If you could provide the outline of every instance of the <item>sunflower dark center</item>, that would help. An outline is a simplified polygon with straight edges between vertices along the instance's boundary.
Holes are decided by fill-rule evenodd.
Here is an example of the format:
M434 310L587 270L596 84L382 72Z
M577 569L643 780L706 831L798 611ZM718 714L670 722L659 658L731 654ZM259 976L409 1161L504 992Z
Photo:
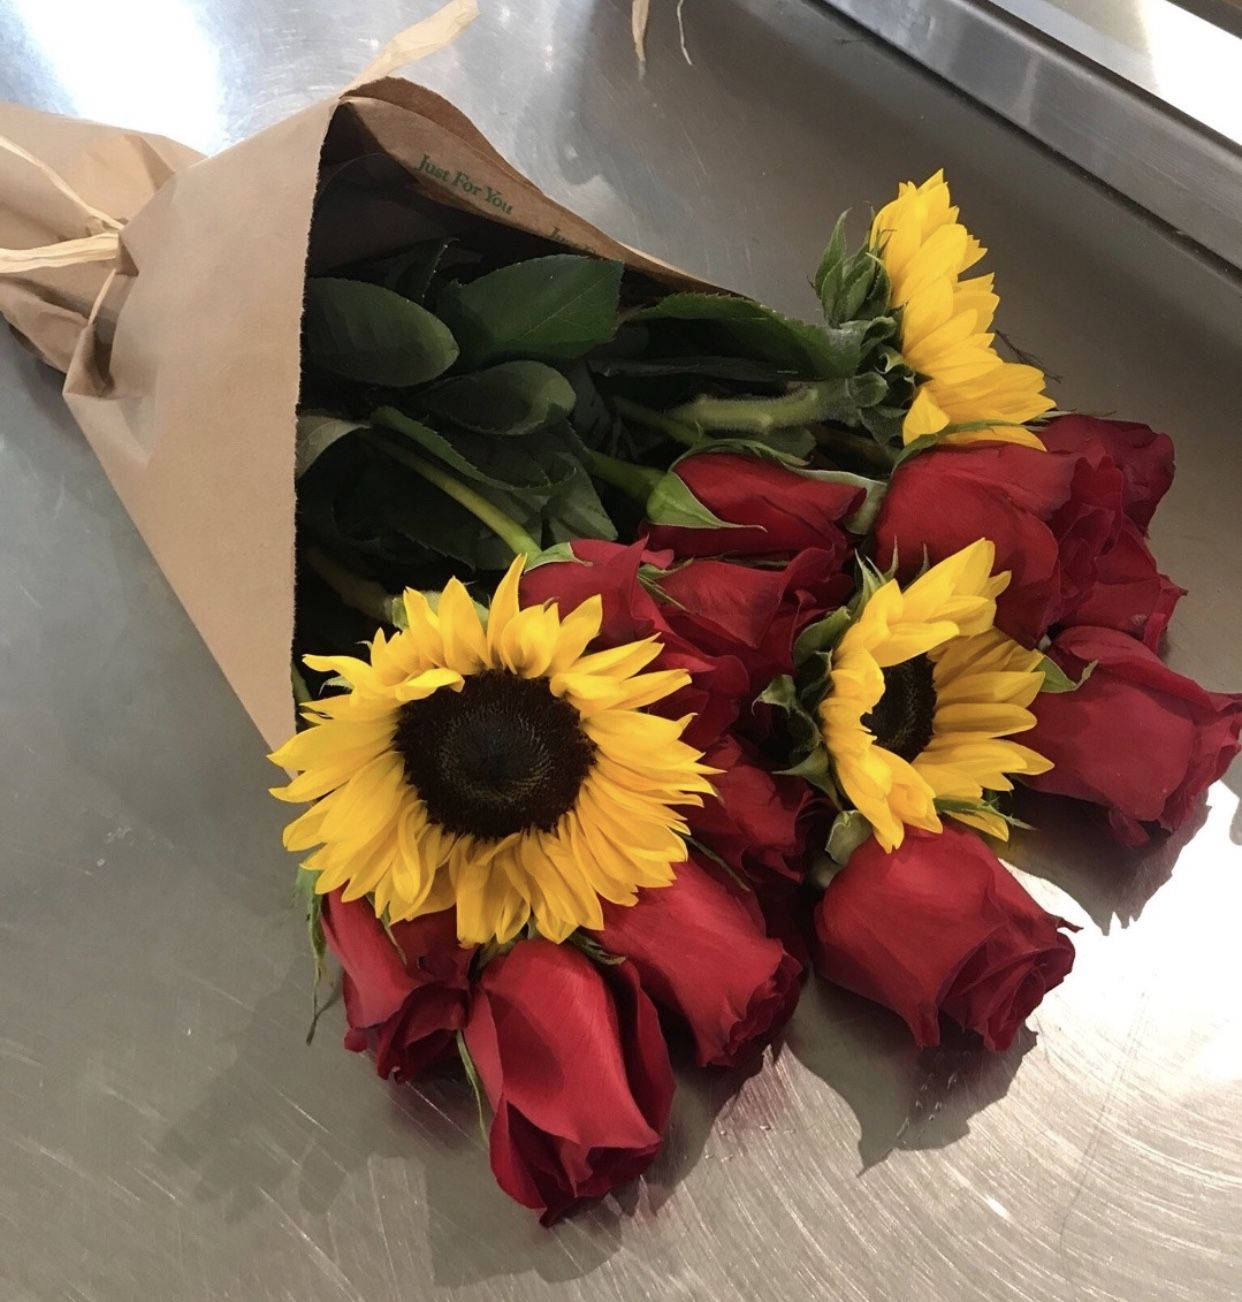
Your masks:
M574 803L593 762L594 745L582 729L579 713L567 702L553 695L546 679L529 679L503 671L492 670L467 678L460 692L440 688L428 698L402 706L393 744L403 761L406 779L424 801L429 818L450 831L491 841L527 829L551 830Z
M884 669L884 693L874 709L862 718L863 724L871 730L880 745L908 761L914 760L927 746L933 735L933 720L937 701L932 663L925 654Z

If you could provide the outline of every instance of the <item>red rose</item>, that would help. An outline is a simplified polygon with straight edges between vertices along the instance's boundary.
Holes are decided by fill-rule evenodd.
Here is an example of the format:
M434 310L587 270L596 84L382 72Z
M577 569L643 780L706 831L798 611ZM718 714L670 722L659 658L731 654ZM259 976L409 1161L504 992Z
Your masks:
M1172 475L1163 437L1141 428L1077 417L1049 425L1048 452L1002 444L937 449L911 459L896 471L876 522L877 560L887 567L896 549L902 577L913 577L927 556L934 563L984 536L996 542L996 569L1011 572L1011 582L998 601L997 624L1022 644L1034 645L1053 625L1084 622L1083 612L1154 643L1166 624L1181 590L1157 571L1140 531Z
M1158 504L1171 485L1174 473L1174 448L1171 438L1142 425L1069 413L1051 421L1039 430L1040 437L1050 452L1073 454L1097 464L1107 458L1120 468L1123 476L1123 500L1125 512L1143 531L1147 528Z
M778 941L766 937L762 915L749 893L724 884L693 859L679 867L673 885L640 892L638 902L631 906L604 905L605 927L596 934L603 948L627 959L648 994L690 1028L699 1065L731 1066L757 1055L785 1025L798 999L801 966Z
M475 947L462 948L457 944L455 910L450 909L407 922L393 923L391 939L377 918L367 899L344 902L338 890L323 898L322 923L326 942L343 969L343 990L348 1026L344 1045L353 1051L374 1047L378 1075L405 1081L453 1051L456 1031L465 1024L468 1003L469 969Z
M1098 662L1090 677L1073 693L1041 693L1030 707L1038 718L1036 728L1021 740L1054 763L1049 773L1025 780L1037 790L1066 795L1105 806L1115 835L1126 845L1140 845L1150 838L1146 823L1173 830L1187 820L1204 790L1223 774L1238 751L1242 717L1242 694L1212 693L1167 667L1149 648L1110 628L1075 627L1060 633L1048 653L1071 676L1078 679L1091 661Z
M1062 613L1061 626L1091 625L1113 628L1137 638L1153 651L1158 648L1177 602L1186 592L1158 570L1140 528L1129 519L1125 519L1115 543L1096 562L1093 584Z
M657 635L664 648L650 669L685 669L691 676L691 684L651 708L667 717L696 716L683 735L687 743L703 749L735 721L748 692L748 678L742 663L733 654L711 655L671 628L666 619L669 607L657 600L638 577L640 566L647 563L661 570L672 563L672 553L646 551L644 542L628 546L593 540L578 540L572 545L576 561L547 563L525 573L520 592L524 605L554 600L565 613L597 593L603 599L603 622L596 646L604 648Z
M777 675L792 672L793 640L807 624L848 600L854 587L851 578L840 570L839 556L821 549L804 550L779 569L760 569L722 560L698 559L672 571L660 580L660 589L670 601L665 616L671 629L708 655L737 658L744 664L749 682L748 697L756 696Z
M628 963L608 969L607 977L575 947L532 938L489 962L481 973L464 1038L493 1111L490 1139L491 1166L500 1186L521 1204L541 1210L545 1225L574 1209L583 1200L599 1197L645 1170L661 1146L675 1086L655 1009Z
M703 505L727 524L746 527L706 529L654 524L648 526L651 546L671 548L679 558L712 555L752 556L794 553L811 547L832 551L842 565L853 546L840 524L860 505L863 494L857 487L818 480L762 458L722 453L705 453L681 460L674 471Z
M988 1049L1004 1050L1047 991L1061 982L1074 963L1074 945L1058 929L1070 924L1042 910L978 836L948 824L940 835L909 829L901 848L886 854L873 838L860 847L829 885L815 911L815 963L824 977L898 1012L922 1047L940 1043L940 1013L979 1035Z
M817 841L810 825L823 823L817 844L822 846L831 816L825 796L801 779L770 772L762 765L753 746L728 733L706 752L704 762L721 771L712 778L718 798L705 800L702 807L687 812L693 836L734 870L761 889L773 875L800 881L805 875L810 846Z

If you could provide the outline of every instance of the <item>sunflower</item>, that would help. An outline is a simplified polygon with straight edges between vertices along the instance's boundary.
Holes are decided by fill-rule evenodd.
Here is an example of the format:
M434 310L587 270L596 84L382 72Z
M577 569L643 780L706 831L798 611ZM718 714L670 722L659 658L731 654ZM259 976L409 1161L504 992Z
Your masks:
M1037 367L1002 360L993 346L992 320L999 302L991 274L962 280L961 276L987 252L961 223L940 170L921 185L902 182L897 197L879 210L872 223L871 246L884 265L891 284L891 304L899 310L901 352L918 379L914 400L903 422L903 440L907 444L924 435L941 435L945 442L1006 441L1042 449L1040 439L1023 424L1048 412L1055 404L1043 391L1046 378Z
M985 803L984 793L1012 790L1008 775L1047 772L1051 762L1008 737L1034 727L1036 720L1028 707L1044 683L1040 653L1025 650L993 627L997 596L1008 584L1009 574L992 575L994 543L981 539L929 569L903 591L894 579L882 584L864 605L833 651L827 691L817 707L822 737L840 789L871 824L883 849L893 850L903 842L905 826L941 831L937 802L963 822L997 836L1007 838L1007 823Z
M269 758L300 775L272 793L284 801L315 803L286 827L283 843L294 852L318 847L305 861L320 894L342 888L345 900L371 895L376 914L393 922L455 906L461 943L510 940L533 918L539 933L559 943L578 927L602 927L601 900L633 905L637 888L667 886L686 855L687 826L674 807L699 804L711 788L700 753L679 739L689 719L669 720L643 711L690 681L683 670L642 672L663 649L656 637L587 654L601 627L602 600L596 595L562 618L554 604L519 608L520 557L498 587L484 623L462 583L451 579L434 607L416 590L403 594L409 628L389 638L377 632L368 661L347 656L305 657L310 668L339 675L351 690L306 706L308 726Z

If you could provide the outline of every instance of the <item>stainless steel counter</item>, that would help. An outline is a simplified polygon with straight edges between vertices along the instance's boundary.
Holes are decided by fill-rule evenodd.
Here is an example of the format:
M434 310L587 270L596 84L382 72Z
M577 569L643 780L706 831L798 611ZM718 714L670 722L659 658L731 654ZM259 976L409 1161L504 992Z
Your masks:
M987 1061L917 1056L895 1020L839 992L809 990L774 1069L747 1081L684 1072L668 1147L644 1184L549 1233L494 1188L466 1090L389 1088L338 1045L339 1009L307 1049L308 971L260 742L128 522L59 400L57 381L9 340L0 340L0 1249L2 1302L168 1302L458 1299L1003 1299L1225 1302L1242 1282L1242 985L1240 767L1213 789L1201 825L1141 855L1124 855L1070 818L1048 813L1044 840L1016 848L1038 896L1082 924L1077 971L1046 1002L1011 1053ZM672 3L655 3L646 80L636 79L624 0L486 0L484 18L418 74L458 102L521 169L620 238L791 310L811 310L806 278L836 211L883 200L896 181L946 166L971 224L993 248L1006 332L1044 360L1063 404L1143 418L1179 436L1180 474L1153 531L1160 560L1192 590L1174 621L1170 660L1215 687L1241 687L1242 291L1129 209L816 5L795 0L689 0L684 9L692 68L679 56ZM110 4L0 0L0 95L167 132L205 149L219 148L351 79L381 40L432 7L407 0L115 0Z

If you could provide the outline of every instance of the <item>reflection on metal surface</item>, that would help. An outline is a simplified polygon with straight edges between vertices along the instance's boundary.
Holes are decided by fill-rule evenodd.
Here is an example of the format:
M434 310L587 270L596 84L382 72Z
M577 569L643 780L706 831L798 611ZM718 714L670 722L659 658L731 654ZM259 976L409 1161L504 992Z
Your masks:
M996 4L1078 54L1157 97L1166 104L1237 144L1242 144L1242 95L1238 94L1242 71L1242 37L1168 0L992 0Z
M824 0L1067 158L1236 267L1242 267L1242 77L1242 41L1165 0L1128 0L1099 10L1115 27L1085 22L1079 15L1090 6L1083 0L899 0Z
M56 80L69 91L71 111L79 116L101 120L138 118L157 112L160 132L182 142L203 149L217 148L221 127L219 112L220 89L215 47L195 18L193 0L117 0L102 6L95 0L11 0L7 7L25 29L23 34L52 68Z
M308 968L261 744L146 552L61 403L54 378L9 340L0 339L0 1245L0 1300L403 1302L633 1302L638 1299L876 1302L1228 1302L1240 1278L1242 894L1238 767L1211 791L1202 824L1141 853L1123 852L1058 801L1025 811L1041 828L1011 854L1040 900L1081 924L1078 965L1008 1054L982 1058L952 1045L921 1057L896 1020L844 993L812 984L774 1068L748 1080L682 1070L668 1147L646 1182L548 1232L492 1186L469 1092L452 1084L384 1088L365 1059L341 1051L337 1009L305 1049ZM1172 623L1171 663L1217 689L1237 685L1242 606L1238 585L1242 290L1144 218L822 7L795 0L705 0L685 5L692 68L680 57L673 4L653 5L646 80L636 78L626 0L525 0L506 28L493 4L455 46L417 68L541 186L628 242L801 314L815 307L805 278L839 209L883 202L897 181L945 167L1005 289L1001 326L1059 376L1062 404L1145 419L1179 437L1179 478L1155 522L1154 551L1191 590ZM172 132L179 115L218 112L224 144L347 82L392 32L431 11L432 0L186 0L215 52L216 84L189 81L177 102L130 56L128 82L95 77L91 111ZM0 95L70 110L80 90L32 46L15 0L0 0L0 47L28 52L0 67Z

